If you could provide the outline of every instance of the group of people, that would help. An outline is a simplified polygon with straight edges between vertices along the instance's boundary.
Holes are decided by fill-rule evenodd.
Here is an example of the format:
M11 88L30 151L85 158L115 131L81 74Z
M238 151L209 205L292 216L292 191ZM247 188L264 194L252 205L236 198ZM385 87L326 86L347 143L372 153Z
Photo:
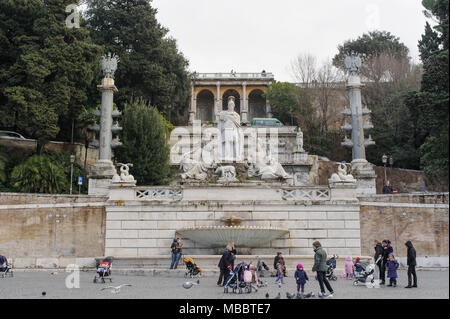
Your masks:
M397 280L398 276L397 271L399 264L395 257L391 243L389 240L383 240L381 243L377 240L374 241L375 247L374 246L375 251L374 260L378 261L377 264L379 272L380 285L385 285L386 277L386 270L387 272L387 278L389 278L389 284L386 286L397 287ZM417 277L415 268L417 264L416 259L416 251L411 241L407 241L405 244L407 251L407 263L408 269L407 273L408 279L408 285L404 288L417 288Z

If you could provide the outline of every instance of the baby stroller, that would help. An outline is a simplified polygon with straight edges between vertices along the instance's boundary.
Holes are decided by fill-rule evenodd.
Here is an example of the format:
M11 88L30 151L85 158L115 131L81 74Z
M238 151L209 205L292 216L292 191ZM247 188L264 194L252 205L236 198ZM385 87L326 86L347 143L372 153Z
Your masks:
M202 276L202 272L201 268L197 266L192 258L188 257L187 257L183 259L183 260L186 266L187 272L186 270L185 277L188 277L192 278L198 276L196 277L200 277Z
M1 256L0 254L0 274L1 278L9 277L13 277L13 272L11 264L9 263L8 262L5 256Z
M246 292L249 293L251 292L251 288L248 287L252 285L247 284L244 280L243 276L246 264L243 262L236 266L234 270L232 268L230 264L229 268L229 272L224 285L223 284L224 289L224 293L228 293L229 288L231 288L233 293L237 293L241 294L243 293L243 289L246 289Z
M110 257L106 257L97 267L97 273L94 278L93 283L97 283L99 279L103 283L105 283L105 278L112 282L111 274L112 258Z
M336 268L336 260L339 258L338 255L333 255L331 258L326 261L326 264L328 267L325 275L327 279L334 281L335 281L338 279L336 275L335 276L334 271ZM317 276L315 277L316 281L318 279Z
M360 261L360 265L363 270L360 274L356 274L355 279L353 283L354 286L358 286L360 282L367 285L368 281L370 281L371 285L374 285L374 277L373 275L375 271L375 266L379 261L381 257L379 257L375 263L371 264L370 265L370 261Z

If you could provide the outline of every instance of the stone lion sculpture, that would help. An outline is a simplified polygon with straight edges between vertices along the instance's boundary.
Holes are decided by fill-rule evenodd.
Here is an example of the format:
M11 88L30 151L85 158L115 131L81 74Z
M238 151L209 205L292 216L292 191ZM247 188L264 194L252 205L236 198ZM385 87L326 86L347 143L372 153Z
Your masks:
M338 173L335 173L331 175L330 181L335 182L356 182L356 181L352 174L348 174L348 170L351 165L352 164L346 163L339 163L338 168Z

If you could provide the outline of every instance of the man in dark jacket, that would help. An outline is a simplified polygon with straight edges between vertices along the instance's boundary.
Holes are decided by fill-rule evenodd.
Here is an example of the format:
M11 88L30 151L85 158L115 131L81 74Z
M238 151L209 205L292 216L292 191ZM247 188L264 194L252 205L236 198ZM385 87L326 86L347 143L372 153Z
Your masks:
M412 241L408 241L404 244L407 248L407 257L408 273L407 271L408 277L408 284L409 285L404 288L417 288L417 279L415 267L416 267L416 251L411 242ZM414 285L411 285L412 281L412 276L414 280Z
M385 280L386 266L388 259L389 254L392 253L393 253L393 249L389 240L383 240L382 242L383 250L383 254L381 268L380 278L381 282L380 285L385 285Z
M320 290L321 290L318 295L320 297L325 297L326 295L325 289L324 285L330 291L329 297L332 297L334 292L331 286L326 277L326 273L328 269L328 267L326 263L327 259L327 253L323 250L319 241L315 241L313 244L313 249L315 253L314 260L314 264L312 270L313 272L317 272L317 278L319 282Z
M375 252L374 259L375 263L379 258L379 261L375 264L378 266L379 274L379 278L382 282L382 274L381 269L382 265L383 247L381 243L377 240L374 241L375 245L375 248L374 246Z

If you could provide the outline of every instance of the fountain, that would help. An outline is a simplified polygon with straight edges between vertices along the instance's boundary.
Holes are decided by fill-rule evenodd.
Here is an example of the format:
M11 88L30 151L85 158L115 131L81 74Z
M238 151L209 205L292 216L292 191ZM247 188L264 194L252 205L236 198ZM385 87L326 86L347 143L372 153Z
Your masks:
M290 231L286 229L275 227L249 226L241 226L242 219L232 217L222 220L225 224L224 226L205 226L185 228L176 231L184 238L187 238L203 246L214 248L224 248L228 242L234 242L237 247L254 248L260 247L275 239L282 237Z

